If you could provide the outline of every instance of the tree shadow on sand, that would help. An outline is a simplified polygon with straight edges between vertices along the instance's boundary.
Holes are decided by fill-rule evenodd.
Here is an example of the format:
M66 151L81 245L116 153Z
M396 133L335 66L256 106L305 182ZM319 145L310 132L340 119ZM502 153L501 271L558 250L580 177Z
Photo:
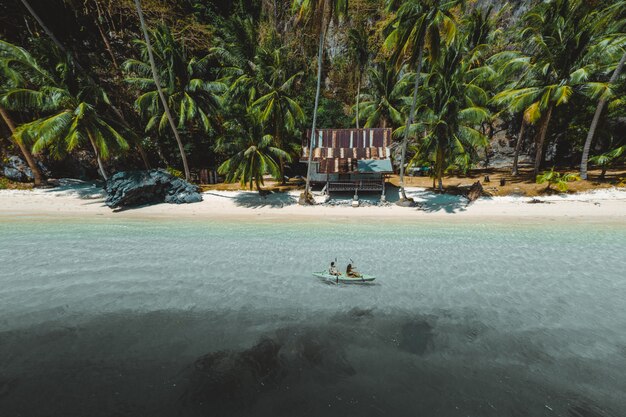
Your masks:
M273 193L263 196L256 192L240 192L234 197L232 197L237 206L249 208L261 208L265 207L276 208L280 208L296 204L299 201L294 196L288 193Z
M58 193L60 192L71 196L75 196L81 199L88 200L101 200L106 197L106 193L101 182L89 182L73 179L59 179L59 185L53 188L45 189L45 192L50 193Z

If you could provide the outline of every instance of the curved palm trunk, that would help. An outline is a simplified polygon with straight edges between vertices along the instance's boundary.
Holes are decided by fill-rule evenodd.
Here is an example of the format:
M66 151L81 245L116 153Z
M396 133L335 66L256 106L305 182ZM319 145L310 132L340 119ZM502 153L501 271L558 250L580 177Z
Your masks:
M274 122L276 130L275 134L276 142L278 148L284 150L282 139L282 130L280 127L280 122L283 118L281 113L276 112L274 118ZM279 169L280 173L281 185L285 185L286 183L284 169L284 160L282 156L279 156Z
M91 82L95 84L89 73L84 70L75 56L70 54L61 42L56 37L52 31L48 28L30 5L27 0L20 0L29 12L42 28L47 35L53 42L63 53L72 57L74 64L78 70L85 74ZM118 65L109 43L99 23L96 21L99 30L106 47L110 54L116 69L120 69ZM140 144L138 144L139 151L147 170L151 168L150 167L144 151ZM111 105L111 107L122 123L128 127L128 125L123 116L115 106Z
M584 145L580 169L580 177L583 179L587 179L588 175L587 171L588 167L588 162L590 147L602 112L608 99L604 97L600 99L598 104ZM626 51L622 57L612 75L609 84L612 84L616 82L626 62Z
M423 56L424 46L422 42L419 49L418 63L411 107L409 116L406 124L405 133L402 144L401 153L400 178L400 188L401 196L399 202L407 199L405 191L404 174L405 170L404 168L410 128L414 120L416 107L417 97L419 86L420 77L423 61Z
M169 108L169 106L163 92L160 84L155 62L150 41L141 7L141 3L140 0L134 0L136 8L138 13L143 34L145 39L151 68L156 87L170 125L178 145L183 165L186 180L190 181L190 173L185 152L184 147Z
M361 70L359 69L357 85L356 106L356 128L359 129L359 112L360 96L361 80L362 82Z
M315 136L316 122L321 84L323 53L326 31L325 29L320 32L320 39L318 51L318 61L317 84L313 115L311 135L309 145L309 153L308 158L305 191L305 198L308 198L310 191L310 180L313 149L313 143Z
M536 155L534 169L534 175L537 175L543 161L543 149L548 128L554 106L554 104L550 104L545 115L543 117L541 122L537 144Z
M518 137L515 149L513 164L512 169L512 176L518 176L518 161L522 143L523 143L524 136L526 128L526 122L522 114L522 123Z
M43 178L42 174L33 157L31 153L27 147L19 141L14 139L14 144L15 142L23 155L33 175L34 179L34 184L36 187L43 185ZM12 134L15 134L16 127L13 121L7 112L4 108L0 106L0 114L7 125Z
M74 64L79 71L87 75L88 78L92 78L89 75L80 64L74 55L70 54L60 41L57 38L43 21L35 11L30 5L27 0L21 0L24 6L37 22L52 41L64 54L69 56L73 60Z
M88 136L89 139L94 151L99 168L100 173L104 180L107 181L108 177L102 161L97 147L95 141L91 132L87 132Z

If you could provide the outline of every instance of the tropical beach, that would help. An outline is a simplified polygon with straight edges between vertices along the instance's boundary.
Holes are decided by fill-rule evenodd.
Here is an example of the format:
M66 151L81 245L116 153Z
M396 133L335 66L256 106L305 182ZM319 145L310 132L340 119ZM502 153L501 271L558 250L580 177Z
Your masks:
M0 3L0 417L620 417L626 409L626 57L626 0L178 0L20 0Z
M13 221L41 219L54 220L70 219L85 220L102 217L109 219L193 219L205 221L239 220L257 222L313 222L324 221L335 222L384 221L412 223L422 221L501 223L532 223L553 222L577 224L590 222L626 226L626 189L610 188L583 193L539 197L499 196L484 198L470 204L464 196L437 194L422 188L407 188L407 194L420 204L420 208L404 208L389 202L382 204L375 198L361 200L361 206L353 209L351 196L336 197L331 204L324 204L324 195L317 195L318 205L305 207L297 205L299 191L271 194L262 198L257 192L244 191L207 191L202 193L203 201L189 205L156 205L118 211L113 211L104 204L104 194L98 185L70 182L59 188L33 190L0 190L0 221Z

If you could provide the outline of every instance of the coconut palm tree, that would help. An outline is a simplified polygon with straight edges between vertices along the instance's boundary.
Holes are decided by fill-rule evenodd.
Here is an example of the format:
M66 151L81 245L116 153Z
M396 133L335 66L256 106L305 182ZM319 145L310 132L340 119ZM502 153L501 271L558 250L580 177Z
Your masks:
M109 157L112 149L126 150L128 145L124 137L118 132L118 128L109 120L104 110L110 108L111 104L105 92L90 82L83 84L81 79L75 71L73 61L66 56L56 66L59 76L41 67L34 58L23 49L13 49L14 53L21 57L18 65L19 74L14 74L14 83L21 87L10 88L0 96L0 104L11 110L35 113L44 116L32 122L21 125L15 129L14 137L17 142L30 145L35 154L45 149L49 150L52 156L60 157L89 141L94 151L101 175L106 180L107 176L103 161ZM4 57L10 48L4 43L0 48ZM5 64L18 61L10 61L0 58L1 66L6 69Z
M261 122L272 129L275 146L287 152L290 147L287 141L288 136L293 134L297 126L304 122L304 114L299 104L292 97L296 83L303 74L302 70L292 74L288 69L286 52L284 48L261 49L256 59L258 72L256 84L260 97L250 105L260 111ZM280 174L281 181L284 182L284 159L279 156Z
M359 103L362 80L362 77L369 62L370 55L368 41L368 36L362 25L351 29L348 31L349 49L349 54L353 61L356 74L357 87L356 98L355 113L356 128L359 129L360 117L359 111L360 109Z
M402 109L410 104L410 90L413 83L413 73L408 73L403 69L397 69L395 65L386 62L377 64L369 70L368 76L369 84L366 93L361 94L362 100L359 104L360 110L360 114L366 119L365 128L382 126L397 128L403 123L402 113Z
M306 187L300 202L308 204L312 201L309 199L310 189L310 178L313 152L312 147L316 128L317 114L321 84L323 56L326 35L331 21L336 20L347 14L348 8L348 0L293 0L292 8L297 14L297 21L306 21L311 29L319 38L317 62L317 83L312 122L311 135L309 143L309 154L307 166Z
M431 59L437 59L442 42L449 46L456 37L456 20L452 12L456 8L464 4L464 0L407 0L398 7L395 19L390 24L391 31L385 41L385 47L393 51L392 60L398 65L407 64L410 69L414 69L416 74L410 111L406 121L401 149L400 182L401 197L399 203L407 200L404 183L404 168L410 128L414 121L425 49ZM395 1L389 1L388 6L394 8L398 6Z
M420 120L411 127L413 135L418 131L426 133L416 147L417 151L412 163L431 161L434 167L434 177L437 181L439 191L443 190L442 178L446 169L452 165L466 171L476 159L478 149L487 145L487 138L476 128L489 119L489 113L486 107L487 95L479 83L485 76L481 72L488 73L491 69L477 65L478 55L470 53L464 53L460 41L447 47L437 60L430 60L430 72L425 76L419 111ZM395 131L399 135L407 136L404 126Z
M184 147L174 120L171 113L168 103L161 86L158 72L154 58L149 35L145 22L141 6L141 0L134 0L135 5L139 18L142 31L144 35L145 43L153 79L157 92L162 104L164 113L169 123L178 145L184 170L186 180L190 181L190 173Z
M255 187L261 193L261 187L264 183L263 176L269 174L276 178L280 175L280 167L278 161L281 158L287 161L291 160L290 154L274 146L275 141L271 134L265 134L265 127L261 120L262 116L258 110L250 109L248 113L242 118L225 122L226 135L218 140L217 150L233 155L220 165L218 172L224 176L227 182L239 182L243 186L248 185L251 190Z
M216 45L210 49L210 56L215 58L220 64L219 73L222 80L229 85L227 98L233 101L243 102L246 107L255 100L257 95L255 80L257 73L256 60L260 50L258 26L250 16L244 17L236 15L228 19L216 39Z
M503 91L494 97L494 102L500 105L504 104L513 112L524 112L525 122L532 124L538 123L534 173L538 174L543 158L544 145L553 111L556 107L566 104L574 93L584 93L589 85L588 80L596 66L588 58L598 32L597 22L598 12L591 9L587 4L577 0L554 0L556 1L538 3L525 14L521 34L521 42L525 53L517 54L511 53L511 59L517 62L525 62L527 66L523 74L514 87Z
M210 119L217 113L221 106L221 95L227 88L222 82L208 81L210 65L208 55L200 59L192 58L188 59L186 49L176 41L167 27L159 26L150 32L153 42L152 49L155 63L159 73L159 80L165 80L161 87L162 91L178 120L177 129L198 128L207 133L211 125ZM163 131L168 123L167 113L159 100L159 95L154 79L151 75L151 66L148 51L148 46L145 41L137 40L141 53L141 60L131 59L124 62L124 68L128 74L126 81L140 89L143 93L136 99L135 104L142 115L148 118L146 131L156 130Z
M96 156L100 173L105 181L109 179L102 161L110 156L112 149L124 150L128 149L128 143L112 124L101 116L93 105L78 100L72 97L42 97L43 100L58 100L60 111L52 116L43 118L20 126L17 130L16 134L21 140L33 142L33 152L37 153L47 148L53 156L61 157L65 152L70 152L88 142L91 146Z
M0 40L0 96L14 89L26 87L40 81L46 75L45 71L41 70L33 57L24 49L4 41ZM36 161L27 145L16 139L15 135L16 131L16 124L9 113L7 109L0 104L0 115L11 132L11 138L20 150L33 175L35 187L43 185L43 176L38 166Z
M604 93L601 96L596 109L583 149L580 170L580 178L586 180L588 176L587 170L590 147L596 131L600 117L609 99L610 95L609 86L615 84L619 77L626 63L626 50L625 50L610 79Z
M601 93L591 125L585 141L581 160L580 173L581 179L588 179L587 168L590 148L601 116L604 109L611 96L611 88L618 80L626 63L626 36L622 35L626 27L626 1L622 0L606 8L603 12L606 18L597 23L601 25L609 23L604 30L604 33L612 32L617 33L617 36L613 35L600 44L600 53L606 56L606 52L616 48L622 51L621 58L614 69L609 81L606 85L599 84L597 91Z

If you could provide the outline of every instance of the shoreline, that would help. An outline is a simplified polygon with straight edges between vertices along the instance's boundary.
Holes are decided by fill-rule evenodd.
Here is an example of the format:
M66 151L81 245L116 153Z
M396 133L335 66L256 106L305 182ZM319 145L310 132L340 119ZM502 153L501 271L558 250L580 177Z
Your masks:
M626 225L626 190L615 188L577 194L557 195L539 198L544 204L528 204L532 197L483 197L467 207L465 197L443 194L436 194L421 188L407 188L407 194L422 204L421 208L398 207L391 203L385 206L368 205L355 208L349 206L350 199L338 199L343 205L320 205L303 207L297 205L297 192L271 194L265 198L259 196L257 192L235 191L208 191L203 193L204 202L182 205L161 204L115 211L105 206L101 190L91 185L38 190L0 190L0 222L85 219L152 220L248 221L263 223L305 222L310 223L356 222L367 221L418 223L422 222L447 223L555 223L593 223ZM377 197L364 197L364 204L373 204ZM323 201L317 195L318 202Z

